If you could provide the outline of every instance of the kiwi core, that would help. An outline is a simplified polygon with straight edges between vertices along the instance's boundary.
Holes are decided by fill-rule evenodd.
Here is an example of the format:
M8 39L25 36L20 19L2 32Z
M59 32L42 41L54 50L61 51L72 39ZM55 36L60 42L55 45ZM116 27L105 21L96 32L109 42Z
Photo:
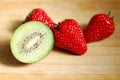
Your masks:
M33 46L37 45L40 40L40 36L38 34L37 36L30 38L30 40L24 45L24 49L27 51L29 51Z

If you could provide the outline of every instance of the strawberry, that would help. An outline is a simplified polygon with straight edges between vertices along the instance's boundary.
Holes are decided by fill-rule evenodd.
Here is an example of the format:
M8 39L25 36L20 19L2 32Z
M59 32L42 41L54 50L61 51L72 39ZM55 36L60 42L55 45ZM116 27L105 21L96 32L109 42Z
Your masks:
M52 20L43 9L39 8L36 8L32 10L27 17L26 16L25 22L30 21L39 21L44 23L49 27L51 28L49 29L53 29L56 25Z
M84 33L84 37L85 37L87 43L96 41L104 39L111 35L114 31L115 27L114 29L114 23L112 18L110 17L108 16L110 15L104 14L97 14L93 16L85 29Z
M55 46L59 48L67 50L73 52L75 54L80 54L78 55L83 54L86 52L87 48L86 42L84 38L84 36L82 30L80 26L75 20L71 19L65 19L65 20L58 24L58 26L53 30L54 34L55 42Z

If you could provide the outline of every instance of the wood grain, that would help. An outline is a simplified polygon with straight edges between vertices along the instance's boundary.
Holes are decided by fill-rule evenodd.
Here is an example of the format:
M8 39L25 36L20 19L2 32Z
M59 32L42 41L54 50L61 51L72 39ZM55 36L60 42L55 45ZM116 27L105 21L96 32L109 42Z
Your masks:
M120 23L120 0L90 0L16 0L0 0L0 80L52 80L120 80L120 27L119 29ZM87 24L92 16L97 13L107 13L110 9L113 16L114 14L115 30L115 31L113 35L108 38L98 42L90 43L88 45L88 50L85 55L78 56L66 51L55 48L53 50L46 58L39 62L34 64L23 64L19 62L13 57L9 46L10 40L11 37L16 28L20 25L25 18L28 13L34 8L37 8L35 7L39 7L44 9L53 20L57 23L62 20L66 18L73 18L78 21L80 25L84 28Z

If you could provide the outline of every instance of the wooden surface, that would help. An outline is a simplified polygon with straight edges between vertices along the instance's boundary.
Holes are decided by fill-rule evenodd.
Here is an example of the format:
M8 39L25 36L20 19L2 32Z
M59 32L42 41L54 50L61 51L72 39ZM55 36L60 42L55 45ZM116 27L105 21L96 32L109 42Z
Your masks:
M120 0L0 0L0 80L120 80ZM110 9L113 16L114 14L115 29L116 27L114 34L108 38L104 40L98 42L90 43L88 45L88 50L86 54L81 56L72 55L70 52L65 51L57 49L53 49L53 51L43 60L37 63L33 64L23 64L16 61L12 55L9 45L9 43L11 36L19 24L23 21L25 17L32 9L38 7L39 7L44 9L55 22L61 21L66 18L72 18L78 21L81 26L84 27L92 16L97 13L107 13Z

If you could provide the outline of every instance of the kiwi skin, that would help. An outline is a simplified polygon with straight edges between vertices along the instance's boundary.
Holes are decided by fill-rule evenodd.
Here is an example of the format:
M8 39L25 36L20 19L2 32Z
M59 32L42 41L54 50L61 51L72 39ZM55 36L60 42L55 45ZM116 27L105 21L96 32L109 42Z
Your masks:
M44 23L37 21L31 21L27 22L23 24L22 24L16 29L11 38L10 43L11 52L12 52L14 57L19 61L23 63L35 63L43 59L50 53L54 46L54 37L52 32L49 27L44 24ZM22 28L27 27L25 25L30 23L38 23L43 25L51 31L51 35L53 36L52 39L52 43L51 41L52 46L51 44L47 52L44 56L41 56L43 57L36 60L28 62L29 61L22 60L17 58L16 56L17 55L13 53L15 52L13 48L14 38L16 37L13 37L18 35L14 33L16 33L22 29ZM34 26L33 25L33 27L34 27ZM22 33L21 32L21 34L22 34Z

